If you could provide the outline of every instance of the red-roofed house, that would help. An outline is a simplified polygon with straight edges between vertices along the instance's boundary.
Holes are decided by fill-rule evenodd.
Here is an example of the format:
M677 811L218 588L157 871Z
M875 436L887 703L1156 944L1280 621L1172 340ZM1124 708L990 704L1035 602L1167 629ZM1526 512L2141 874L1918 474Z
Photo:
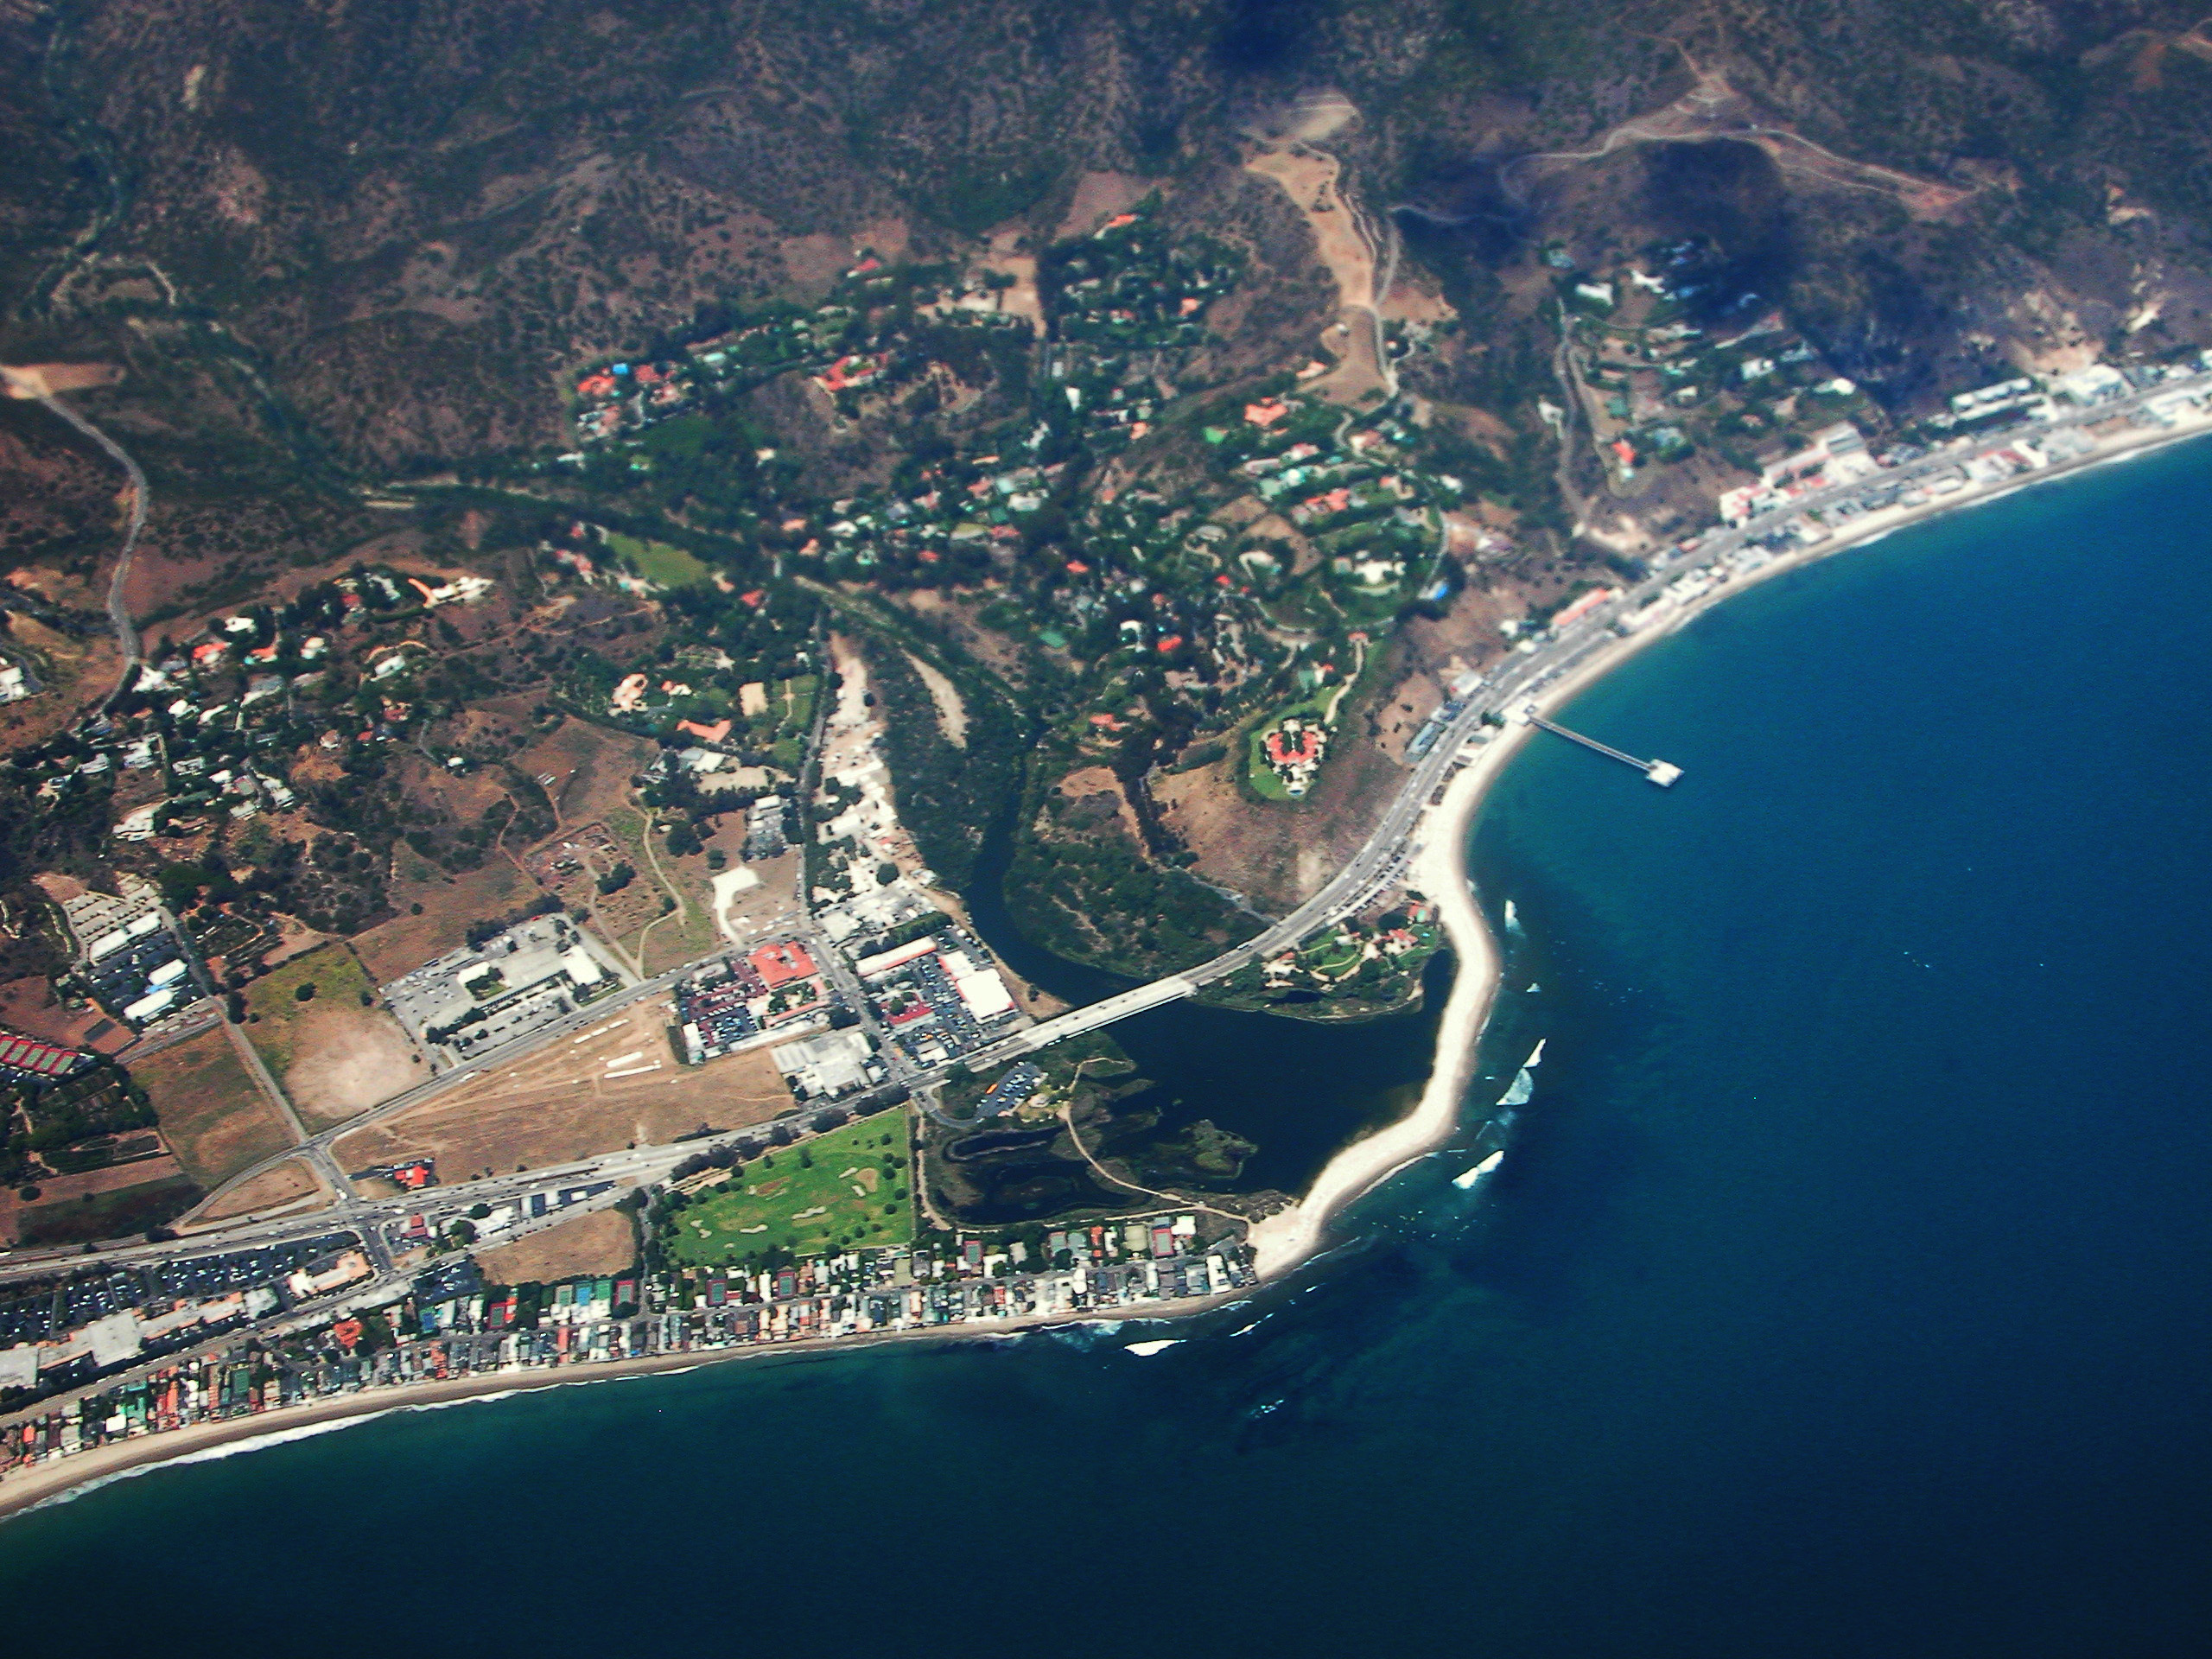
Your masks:
M696 737L706 744L719 744L726 739L731 731L733 722L726 717L709 726L687 720L677 721L676 730Z

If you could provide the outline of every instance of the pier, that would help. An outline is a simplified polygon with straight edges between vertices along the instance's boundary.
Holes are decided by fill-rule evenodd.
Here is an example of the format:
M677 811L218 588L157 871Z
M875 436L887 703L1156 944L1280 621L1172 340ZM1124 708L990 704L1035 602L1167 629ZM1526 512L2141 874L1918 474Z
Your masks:
M1649 782L1662 787L1671 786L1681 775L1681 769L1662 760L1640 759L1532 713L1528 715L1530 724L1573 741L1601 754L1643 772Z

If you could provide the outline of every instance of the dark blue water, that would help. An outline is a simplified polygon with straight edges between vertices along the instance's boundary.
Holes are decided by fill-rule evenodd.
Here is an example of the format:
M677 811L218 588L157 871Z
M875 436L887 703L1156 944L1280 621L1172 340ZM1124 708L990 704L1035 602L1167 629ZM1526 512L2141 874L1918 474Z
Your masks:
M1548 739L1515 766L1478 831L1477 861L1493 904L1512 896L1528 931L1490 1070L1547 1033L1539 1089L1496 1185L1477 1200L1448 1186L1462 1158L1433 1160L1361 1209L1350 1247L1307 1277L1144 1361L1096 1335L734 1365L381 1420L312 1441L131 1480L0 1528L0 1605L10 1651L384 1654L426 1642L455 1651L978 1655L2158 1655L2199 1649L2212 1599L2212 1131L2202 1050L2212 973L2212 460L2200 448L2026 495L1768 584L1643 657L1569 711L1573 724L1688 768L1673 792Z

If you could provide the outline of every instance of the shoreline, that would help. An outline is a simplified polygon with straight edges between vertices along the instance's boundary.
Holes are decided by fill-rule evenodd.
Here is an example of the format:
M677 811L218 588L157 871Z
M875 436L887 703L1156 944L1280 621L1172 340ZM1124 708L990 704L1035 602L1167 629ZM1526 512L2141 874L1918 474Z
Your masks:
M541 1389L674 1372L779 1354L818 1355L915 1341L989 1341L1027 1332L1098 1324L1179 1320L1247 1298L1314 1255L1344 1210L1448 1140L1460 1117L1475 1059L1501 984L1502 958L1467 873L1467 832L1492 785L1537 728L1516 722L1502 728L1447 784L1444 798L1423 815L1408 882L1434 900L1456 963L1453 981L1439 1024L1435 1063L1418 1103L1404 1117L1338 1149L1298 1202L1253 1224L1249 1234L1258 1284L1211 1296L1159 1302L1126 1318L1039 1314L916 1331L689 1351L584 1364L488 1372L285 1406L248 1417L190 1425L0 1472L0 1522L106 1482L221 1448L383 1414ZM2212 434L2212 416L2165 428L2115 433L2087 454L1945 499L1866 513L1821 541L1731 576L1654 625L1605 642L1583 661L1518 702L1548 713L1705 612L1783 573L1872 543L1897 530L1994 501L2016 492Z
M490 1371L284 1406L245 1417L193 1424L0 1472L0 1524L44 1505L66 1502L93 1487L223 1448L264 1440L280 1445L309 1429L334 1429L357 1420L564 1387L688 1371L717 1364L791 1355L817 1357L863 1349L922 1342L987 1342L1043 1330L1181 1320L1249 1298L1257 1287L1249 1286L1214 1295L1141 1305L1145 1311L1098 1315L1031 1314L998 1321L975 1321L931 1329L691 1350L596 1363Z
M1452 779L1444 799L1425 815L1408 883L1435 901L1458 964L1438 1033L1436 1062L1419 1102L1404 1117L1339 1149L1297 1203L1255 1224L1249 1235L1255 1274L1263 1284L1293 1269L1319 1250L1332 1224L1345 1208L1445 1142L1458 1122L1476 1055L1496 999L1502 967L1496 943L1475 894L1466 864L1466 839L1472 821L1495 781L1536 728L1510 723ZM2127 430L2098 441L2094 450L2036 472L1910 507L1891 506L1862 515L1823 539L1724 580L1657 624L1616 639L1520 702L1546 715L1656 641L1669 637L1700 615L1775 576L1881 540L1893 531L1996 501L2011 494L2192 439L2212 437L2212 415L2163 428Z

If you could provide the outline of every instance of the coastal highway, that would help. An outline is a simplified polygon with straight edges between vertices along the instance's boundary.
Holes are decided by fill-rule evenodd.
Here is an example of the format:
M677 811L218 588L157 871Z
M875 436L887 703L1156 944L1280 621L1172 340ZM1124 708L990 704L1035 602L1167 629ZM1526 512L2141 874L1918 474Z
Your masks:
M2153 397L2212 391L2211 370L1976 440L1961 440L1864 479L1809 492L1738 527L1711 531L1687 554L1662 562L1622 595L1532 651L1513 654L1479 687L1409 774L1362 848L1323 887L1284 918L1204 964L1043 1022L965 1058L971 1068L987 1065L1107 1025L1180 997L1289 948L1301 939L1356 912L1401 877L1418 844L1418 830L1430 798L1486 721L1504 715L1621 634L1615 623L1658 597L1668 585L1700 572L1716 575L1726 586L1726 562L1795 518L1827 511L1882 488L1910 485L1959 468L1968 461L2063 428L2094 425L2134 414Z
M1323 887L1290 914L1207 963L1024 1028L944 1066L925 1070L907 1064L893 1045L879 1042L893 1077L883 1096L944 1082L957 1066L973 1071L1016 1058L1185 997L1357 912L1399 880L1416 849L1428 803L1487 721L1502 718L1619 636L1617 622L1659 597L1668 584L1701 572L1715 577L1714 593L1732 585L1728 561L1792 520L1861 499L1874 491L1932 479L1980 457L2063 428L2092 426L2134 415L2153 397L2212 391L2212 372L2204 372L1976 440L1961 440L1859 481L1814 490L1739 527L1714 530L1662 562L1616 600L1532 649L1510 654L1408 773L1358 852ZM580 1011L556 1025L480 1057L465 1070L430 1078L366 1114L249 1167L232 1185L313 1150L324 1154L342 1135L397 1114L639 1000L664 991L699 963L670 970ZM35 1264L45 1271L63 1262L123 1262L202 1254L356 1225L423 1208L420 1197L398 1201L345 1201L340 1207L228 1228L185 1243L127 1246L86 1256L43 1255ZM552 1184L612 1179L631 1185L655 1179L683 1158L715 1143L705 1141L639 1148L563 1167L436 1188L434 1201L441 1210ZM866 1005L827 939L804 924L797 929L865 1020ZM0 1266L0 1278L20 1275L34 1262L20 1255ZM1989 492L1977 489L1960 494L1961 503Z

